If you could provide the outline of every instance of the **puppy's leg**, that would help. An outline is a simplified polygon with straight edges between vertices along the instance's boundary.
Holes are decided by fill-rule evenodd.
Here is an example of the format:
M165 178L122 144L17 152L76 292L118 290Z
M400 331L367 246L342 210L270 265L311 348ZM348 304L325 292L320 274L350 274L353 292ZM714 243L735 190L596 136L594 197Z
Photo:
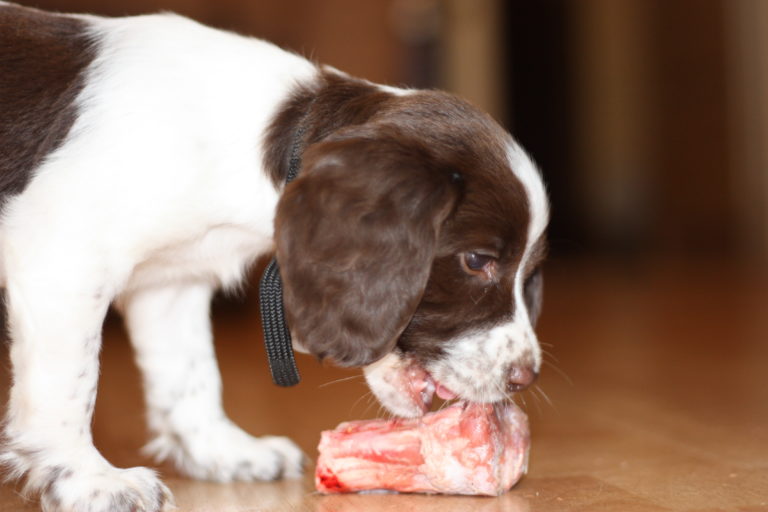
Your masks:
M4 431L5 441L0 459L12 477L25 479L25 494L40 494L42 509L50 512L67 511L71 512L160 511L172 502L170 493L152 471L144 468L118 469L109 464L93 446L90 426L95 402L102 321L109 304L109 293L89 279L86 271L81 275L75 270L57 265L64 257L53 252L48 260L29 254L9 272L6 291L9 326L12 343L10 353L13 370L13 380Z
M301 451L288 439L280 437L254 437L244 432L227 418L223 410L221 396L221 381L213 346L209 312L212 289L208 283L199 282L160 288L148 288L133 292L120 301L131 338L137 353L138 364L143 373L149 425L154 438L147 446L147 451L160 460L171 459L182 472L196 478L220 481L265 479L300 475L303 458Z

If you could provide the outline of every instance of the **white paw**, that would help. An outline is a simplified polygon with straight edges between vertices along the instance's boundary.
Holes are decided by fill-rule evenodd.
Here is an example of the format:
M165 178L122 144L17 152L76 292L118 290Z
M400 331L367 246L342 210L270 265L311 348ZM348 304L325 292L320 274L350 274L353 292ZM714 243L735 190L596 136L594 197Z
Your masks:
M19 479L23 481L23 495L28 498L39 496L42 510L46 512L159 512L169 510L174 507L172 494L152 470L140 467L127 469L114 468L90 445L70 449L66 454L59 450L43 449L16 441L6 444L0 458L8 479Z
M300 478L303 473L303 466L307 463L308 459L296 444L287 437L277 436L265 436L259 439L281 456L283 464L282 473L282 477L287 478Z
M306 457L296 445L287 438L270 436L258 438L248 434L229 421L222 421L214 426L182 434L159 436L144 449L158 461L168 459L172 460L180 471L193 478L222 482L264 480L273 480L285 477L294 478L301 476Z
M41 491L40 499L43 512L160 512L173 508L173 498L167 487L161 483L153 471L143 468L118 469L105 464L102 468L94 470L75 470L61 466L50 472L48 480Z

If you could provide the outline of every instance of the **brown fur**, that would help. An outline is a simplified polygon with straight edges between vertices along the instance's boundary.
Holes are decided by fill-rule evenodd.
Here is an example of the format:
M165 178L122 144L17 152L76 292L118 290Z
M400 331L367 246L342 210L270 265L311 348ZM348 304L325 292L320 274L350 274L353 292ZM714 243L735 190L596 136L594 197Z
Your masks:
M299 178L287 186L278 206L276 224L277 255L284 283L286 315L292 332L313 353L345 365L368 365L396 346L423 361L441 356L444 344L468 331L487 328L513 316L515 308L513 296L514 277L526 243L529 207L524 188L510 168L503 130L484 114L452 95L431 91L395 96L362 81L327 74L316 88L301 88L280 112L269 133L267 164L277 184L285 177L293 135L300 125L304 127L306 150ZM492 283L463 271L459 258L463 252L486 248L500 255ZM539 315L541 280L531 276L526 294L532 314ZM535 276L534 267L525 275Z
M3 150L0 154L0 206L8 195L21 193L31 178L31 173L45 157L61 145L75 120L76 110L73 103L83 85L83 72L95 55L85 31L85 23L75 18L12 5L1 5L0 10L0 138L3 142Z
M304 174L288 187L278 206L276 227L278 255L284 280L286 315L292 332L316 354L346 365L359 365L376 360L393 349L400 332L406 327L426 285L441 226L459 196L458 184L452 182L450 174L430 165L423 155L425 150L415 142L403 141L395 128L369 128L346 131L310 148L305 155Z
M267 132L265 139L265 165L274 183L280 185L284 184L287 175L294 134L299 124L307 128L304 134L304 145L308 145L322 140L338 129L348 126L360 125L366 122L392 99L391 95L376 89L373 85L361 80L343 78L333 73L321 73L317 81L307 85L298 87L289 100L282 106Z

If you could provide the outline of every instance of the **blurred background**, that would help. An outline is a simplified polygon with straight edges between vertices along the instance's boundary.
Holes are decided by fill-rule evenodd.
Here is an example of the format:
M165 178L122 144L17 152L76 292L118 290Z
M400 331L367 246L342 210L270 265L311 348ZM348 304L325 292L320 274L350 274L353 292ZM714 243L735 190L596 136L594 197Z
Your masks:
M541 167L553 200L552 244L554 257L603 257L616 262L654 261L658 258L731 261L764 269L768 260L768 149L764 143L768 130L768 2L761 0L521 0L260 0L27 0L22 3L51 9L121 15L171 10L222 28L268 39L282 46L373 81L399 85L443 88L463 95L491 113L512 131Z

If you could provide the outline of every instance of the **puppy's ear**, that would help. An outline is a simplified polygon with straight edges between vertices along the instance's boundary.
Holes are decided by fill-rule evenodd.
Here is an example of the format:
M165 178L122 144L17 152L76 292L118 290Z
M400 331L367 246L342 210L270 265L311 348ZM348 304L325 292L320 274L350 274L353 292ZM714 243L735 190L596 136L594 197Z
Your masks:
M394 134L357 134L311 145L304 154L300 177L287 186L278 204L275 223L277 256L283 281L286 318L293 336L317 357L330 359L343 366L366 365L382 357L392 349L420 301L427 283L441 226L456 205L461 185L456 174L439 166L430 158L429 151L419 143Z

